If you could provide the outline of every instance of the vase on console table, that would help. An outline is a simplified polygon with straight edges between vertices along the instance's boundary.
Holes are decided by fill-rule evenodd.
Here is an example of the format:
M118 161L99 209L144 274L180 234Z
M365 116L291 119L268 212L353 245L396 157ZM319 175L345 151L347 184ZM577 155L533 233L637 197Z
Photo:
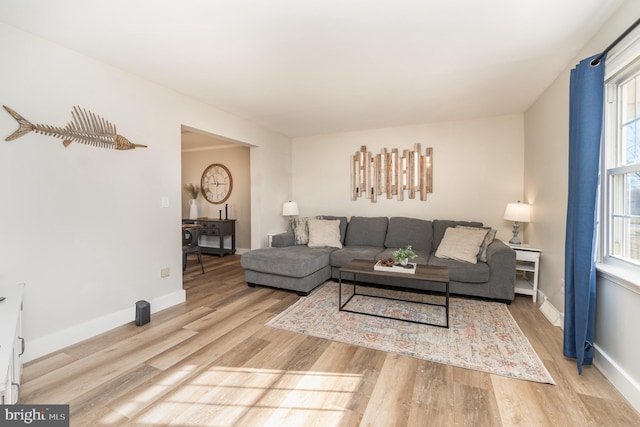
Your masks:
M189 219L197 219L198 217L198 208L196 203L196 199L190 199L188 203L189 203L190 207L189 215Z

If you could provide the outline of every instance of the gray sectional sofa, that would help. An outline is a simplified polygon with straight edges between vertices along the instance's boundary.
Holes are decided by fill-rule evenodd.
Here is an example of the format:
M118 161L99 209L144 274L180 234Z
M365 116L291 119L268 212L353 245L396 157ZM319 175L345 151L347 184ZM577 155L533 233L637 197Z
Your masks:
M515 252L500 240L493 240L486 248L486 262L480 261L473 263L438 257L435 254L449 227L483 227L482 223L476 222L441 220L427 220L403 217L351 217L349 221L344 217L322 216L324 220L339 220L340 247L312 247L302 244L295 244L297 238L292 231L273 236L272 247L253 250L242 255L241 264L245 271L245 279L249 286L261 285L292 290L301 295L306 295L317 286L332 278L338 280L340 267L354 259L369 259L373 261L390 257L396 249L410 245L418 257L412 261L420 264L448 266L451 293L493 299L509 303L513 300L515 283ZM359 276L358 280L383 285L391 285L411 288L416 286L410 280L375 276ZM442 284L425 285L424 290L442 291Z

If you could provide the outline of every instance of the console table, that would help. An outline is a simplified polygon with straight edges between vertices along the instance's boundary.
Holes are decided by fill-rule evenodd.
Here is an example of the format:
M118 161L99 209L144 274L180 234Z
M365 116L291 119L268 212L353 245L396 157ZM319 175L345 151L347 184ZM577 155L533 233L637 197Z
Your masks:
M211 236L217 239L218 247L213 247L200 244L201 252L205 254L210 254L222 256L229 254L233 254L236 252L235 231L235 219L222 220L209 218L199 218L194 220L190 219L183 219L181 224L196 224L201 225L200 236ZM224 248L224 237L231 236L231 248Z

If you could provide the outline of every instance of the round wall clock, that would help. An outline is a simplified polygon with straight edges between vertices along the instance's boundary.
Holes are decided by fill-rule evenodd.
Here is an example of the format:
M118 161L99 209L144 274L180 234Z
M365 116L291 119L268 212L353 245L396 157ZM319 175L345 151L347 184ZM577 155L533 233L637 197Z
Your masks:
M233 183L231 174L228 168L221 164L214 163L208 166L202 174L201 183L201 191L206 200L214 204L220 204L226 201L229 197L232 191Z

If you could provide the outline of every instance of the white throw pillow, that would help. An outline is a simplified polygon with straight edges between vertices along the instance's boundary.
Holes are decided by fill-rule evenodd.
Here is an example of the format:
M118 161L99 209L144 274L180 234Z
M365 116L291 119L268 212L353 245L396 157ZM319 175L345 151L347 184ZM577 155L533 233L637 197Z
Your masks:
M487 262L487 249L490 244L494 241L497 230L489 228L483 227L472 227L457 225L456 228L475 229L481 229L487 232L485 236L484 240L480 247L478 255L478 261Z
M450 227L446 229L445 234L437 249L435 256L439 258L447 258L476 264L479 251L482 244L487 233L487 230L481 229L474 229L454 228Z
M342 248L342 245L340 239L340 220L322 220L309 218L307 222L309 235L308 247L313 248L329 247Z

